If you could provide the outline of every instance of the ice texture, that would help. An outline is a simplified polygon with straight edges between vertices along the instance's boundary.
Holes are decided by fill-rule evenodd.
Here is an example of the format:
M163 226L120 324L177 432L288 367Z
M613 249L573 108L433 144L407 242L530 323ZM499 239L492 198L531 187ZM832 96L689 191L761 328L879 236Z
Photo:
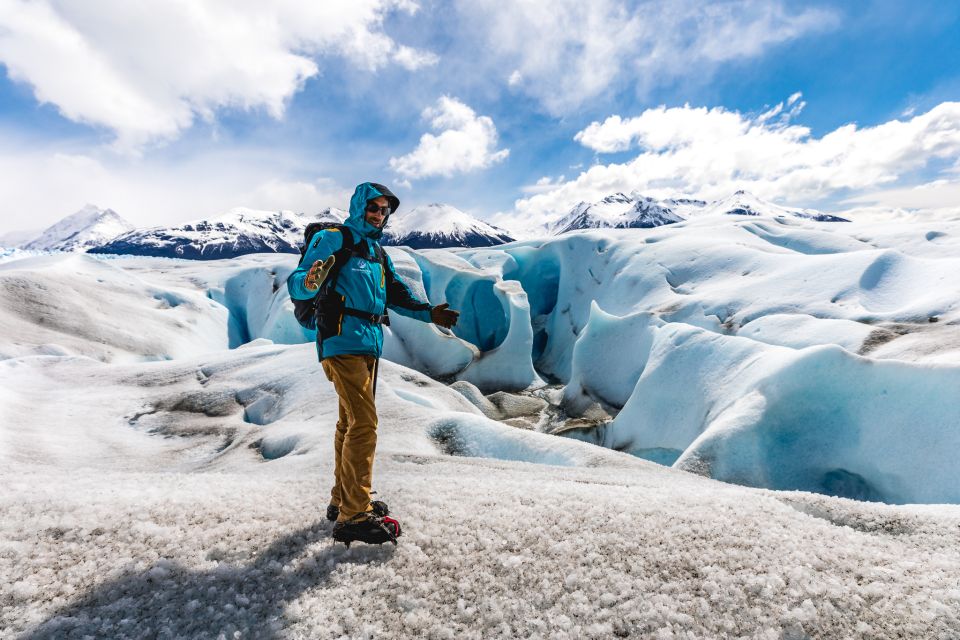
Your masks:
M331 445L339 404L307 334L295 323L283 284L296 256L254 255L215 261L10 254L0 266L0 635L21 638L543 637L952 638L960 636L960 512L957 473L960 374L958 221L829 224L803 218L709 214L657 228L576 232L485 249L388 251L416 292L464 311L453 333L397 318L389 329L377 392L380 426L373 487L404 525L399 547L335 546L324 516L333 467ZM577 430L577 439L556 437L507 422L543 409L543 398L559 398L562 412L613 415Z
M337 546L323 517L333 461L330 446L336 414L336 397L313 359L312 346L259 344L206 356L113 365L71 356L14 358L0 362L0 386L4 408L0 537L0 629L19 638L128 637L292 638L297 637L582 637L950 637L960 630L958 507L888 506L799 493L772 492L727 485L588 444L510 427L486 418L461 394L410 369L384 361L378 396L381 423L374 487L404 524L399 547ZM833 483L855 483L855 479L835 473Z
M397 316L386 333L384 357L441 380L470 382L482 393L536 389L549 381L563 383L562 407L570 416L616 417L577 437L725 480L781 489L804 489L895 502L954 502L960 481L936 455L956 455L956 443L949 439L958 396L950 373L960 364L959 257L941 251L959 223L945 220L921 237L940 248L929 256L919 250L916 232L904 228L901 248L891 225L830 224L790 217L706 215L666 227L582 232L489 248L413 251L399 247L388 250L398 272L420 297L460 310L460 321L453 332ZM284 256L253 255L209 265L187 261L140 258L101 260L78 255L37 257L9 261L0 266L7 328L1 347L7 356L80 353L106 362L176 358L265 339L277 344L298 344L314 338L295 322L283 283L294 264ZM835 414L857 414L857 427L845 428L803 408L820 397L836 399ZM823 376L790 394L782 391L796 382L786 373L791 362L817 362ZM876 379L874 390L864 382L887 360L899 362L896 374ZM864 404L883 406L871 398L880 392L893 403L891 411L861 415ZM937 465L930 483L906 463L923 466L924 457ZM831 344L846 355L828 356L815 348ZM69 290L56 284L62 272L71 272ZM110 303L90 306L87 301L108 294ZM852 490L834 477L858 477ZM799 448L817 441L812 454L800 456ZM738 438L714 434L732 429L735 423ZM785 448L781 441L789 436L801 443ZM915 383L930 394L911 392Z

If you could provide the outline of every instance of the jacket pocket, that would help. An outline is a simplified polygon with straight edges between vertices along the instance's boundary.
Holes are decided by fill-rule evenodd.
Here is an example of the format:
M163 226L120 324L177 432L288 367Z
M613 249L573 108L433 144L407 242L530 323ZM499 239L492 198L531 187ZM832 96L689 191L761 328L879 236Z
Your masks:
M318 339L322 341L334 336L340 335L342 331L344 300L344 296L333 292L331 294L318 302L317 307L317 333Z

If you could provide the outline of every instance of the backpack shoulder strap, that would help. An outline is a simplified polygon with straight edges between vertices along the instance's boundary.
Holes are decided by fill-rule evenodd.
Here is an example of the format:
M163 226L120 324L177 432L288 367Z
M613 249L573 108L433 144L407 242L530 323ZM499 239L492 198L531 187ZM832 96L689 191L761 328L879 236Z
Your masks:
M326 293L334 290L341 270L356 251L356 243L350 229L343 225L336 225L334 228L340 232L342 237L342 244L340 248L332 254L337 257L322 287L322 291Z
M374 253L376 260L381 266L384 277L388 282L393 280L393 274L387 263L387 257L383 248L379 243L374 243Z
M342 245L338 252L343 250L352 251L355 247L355 242L353 236L353 234L349 228L342 224L338 224L331 228L338 230L342 236Z

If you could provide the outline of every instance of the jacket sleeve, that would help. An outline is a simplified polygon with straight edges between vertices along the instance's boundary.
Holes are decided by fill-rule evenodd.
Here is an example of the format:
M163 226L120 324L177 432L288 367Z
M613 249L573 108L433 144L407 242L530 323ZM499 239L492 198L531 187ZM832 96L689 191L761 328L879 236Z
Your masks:
M389 272L386 276L386 289L387 307L402 315L425 322L431 322L431 305L418 299L411 291L409 287L400 279L396 272L391 259L384 253L385 259L385 266Z
M336 251L342 247L343 243L341 232L337 229L326 229L315 234L300 264L287 278L287 286L289 294L292 299L307 300L313 298L318 290L309 290L304 285L305 278L311 266L318 260L325 260Z

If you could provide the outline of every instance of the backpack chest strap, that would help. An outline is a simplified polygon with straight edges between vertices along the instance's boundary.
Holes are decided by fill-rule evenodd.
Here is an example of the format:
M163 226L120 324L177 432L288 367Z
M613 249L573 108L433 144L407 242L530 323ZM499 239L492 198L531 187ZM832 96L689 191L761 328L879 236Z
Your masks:
M371 313L347 307L342 308L342 314L359 318L374 324L390 325L389 318L386 312L381 315Z

